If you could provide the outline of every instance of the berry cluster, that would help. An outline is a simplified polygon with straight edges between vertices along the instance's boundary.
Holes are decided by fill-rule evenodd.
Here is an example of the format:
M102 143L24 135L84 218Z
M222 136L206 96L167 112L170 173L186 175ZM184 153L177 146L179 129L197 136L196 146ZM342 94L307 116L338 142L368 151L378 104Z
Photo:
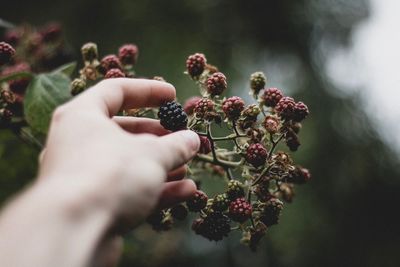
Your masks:
M72 95L77 95L96 83L103 79L130 77L135 77L135 73L133 67L137 60L139 52L138 47L134 44L125 44L118 49L118 54L113 54L107 55L100 59L98 55L98 49L95 43L90 42L85 44L81 47L81 52L84 65L80 72L80 77L75 79L71 83L70 89Z
M188 57L186 63L187 73L198 85L202 96L189 98L183 107L176 102L169 102L160 107L158 115L161 123L166 129L174 131L187 128L199 133L201 145L198 155L190 163L192 177L200 187L201 183L196 174L206 171L226 178L227 184L225 192L210 197L200 190L189 200L175 207L154 213L148 218L158 218L149 221L155 230L166 230L171 227L174 219L183 219L189 212L198 213L199 217L192 222L192 229L195 233L213 241L218 241L229 235L230 231L239 230L243 235L242 241L248 245L252 250L256 249L261 239L272 226L278 223L285 202L289 203L293 201L295 184L302 184L310 180L311 175L307 169L293 163L290 155L280 150L284 148L281 143L285 142L289 151L296 151L300 145L298 134L301 128L301 123L310 113L304 102L297 102L277 88L266 88L267 79L263 72L255 72L250 77L250 94L254 97L255 103L247 105L240 96L222 97L228 86L226 76L215 67L208 64L204 54L197 53ZM225 136L214 136L213 132L217 126L231 132Z

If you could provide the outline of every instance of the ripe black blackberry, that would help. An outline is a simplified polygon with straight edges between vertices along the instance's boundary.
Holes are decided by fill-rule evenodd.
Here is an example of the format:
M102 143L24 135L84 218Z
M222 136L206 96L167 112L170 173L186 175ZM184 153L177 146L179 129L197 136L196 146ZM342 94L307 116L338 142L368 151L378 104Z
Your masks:
M283 202L281 201L277 198L270 198L265 204L261 213L260 217L260 221L264 223L267 227L269 227L273 225L278 224L280 215L283 208Z
M212 212L205 217L202 221L198 220L192 227L196 233L203 236L211 241L219 241L228 235L231 230L230 225L230 221L228 217L220 212Z
M227 84L226 77L223 73L219 72L215 72L217 73L213 73L207 80L207 91L213 96L222 94L225 89L227 88Z
M183 220L187 217L188 213L188 212L187 208L183 205L182 204L178 204L171 208L170 212L171 212L172 217L179 220Z
M189 211L194 212L198 212L205 208L207 204L208 199L207 195L203 192L199 190L197 190L192 198L188 199L186 202L187 208L188 206Z
M187 127L188 118L181 105L175 101L171 101L166 103L159 108L158 116L160 120L160 124L167 130L176 131L184 129Z

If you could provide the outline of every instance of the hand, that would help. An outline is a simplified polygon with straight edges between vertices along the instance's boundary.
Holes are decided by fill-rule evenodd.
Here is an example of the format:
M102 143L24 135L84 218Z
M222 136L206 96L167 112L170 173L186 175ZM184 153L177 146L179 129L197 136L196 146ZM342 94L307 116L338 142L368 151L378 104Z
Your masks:
M182 131L170 133L161 127L158 120L127 117L112 117L121 109L157 106L166 101L175 99L175 90L171 84L151 80L118 78L103 81L88 90L70 102L58 108L54 113L45 149L40 165L39 178L34 187L38 193L31 193L27 205L49 201L62 202L61 207L67 213L66 220L60 218L56 215L58 227L54 231L65 231L65 235L58 233L48 233L52 227L43 230L40 243L45 245L46 239L43 235L49 235L49 240L63 235L64 239L56 241L76 246L78 253L74 253L68 246L64 256L69 259L60 259L63 255L56 255L58 263L63 262L65 266L80 266L92 260L94 250L114 248L115 239L104 234L114 225L132 227L144 219L157 205L164 207L184 200L192 195L196 189L192 180L179 180L185 176L185 164L197 153L199 146L199 137L192 131ZM115 261L115 253L106 252L102 255L112 255L101 260L103 264ZM14 217L23 216L15 212ZM13 214L13 209L9 208L9 213ZM37 262L36 266L45 266ZM65 239L71 239L69 244ZM67 264L72 262L79 265Z

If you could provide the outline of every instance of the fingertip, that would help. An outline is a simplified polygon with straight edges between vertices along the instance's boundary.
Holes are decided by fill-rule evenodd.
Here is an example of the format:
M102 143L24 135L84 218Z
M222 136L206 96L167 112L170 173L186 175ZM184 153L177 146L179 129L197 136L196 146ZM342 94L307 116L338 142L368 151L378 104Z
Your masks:
M200 140L199 135L194 132L190 130L184 130L177 132L177 133L181 135L185 141L185 142L191 149L191 150L196 152L199 150L200 146Z

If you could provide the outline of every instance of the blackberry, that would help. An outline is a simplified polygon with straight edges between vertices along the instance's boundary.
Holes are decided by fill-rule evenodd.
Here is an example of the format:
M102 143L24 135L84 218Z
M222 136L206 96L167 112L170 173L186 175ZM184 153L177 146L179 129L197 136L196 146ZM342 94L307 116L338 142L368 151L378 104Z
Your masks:
M266 161L268 154L267 150L262 144L258 143L253 143L255 144L251 144L247 149L246 154L246 158L247 162L257 168L258 167L263 166Z
M204 55L205 54L198 53L194 53L196 54L190 55L186 61L186 67L189 74L192 78L195 78L201 75L203 72L205 68L206 64L206 59Z
M232 200L242 197L245 195L244 188L243 184L240 181L236 180L230 180L228 183L228 189L226 193L229 199Z
M213 117L212 114L216 112L215 111L214 107L215 105L213 101L209 99L205 98L203 98L198 101L197 102L194 109L194 112L197 118L205 119L209 119Z
M103 58L100 62L100 64L98 68L100 73L101 73L104 75L111 69L117 68L122 70L122 66L120 61L118 57L115 55L108 55L104 57Z
M267 117L266 115L263 125L267 132L271 134L276 134L279 130L280 121L278 117L269 115Z
M282 98L281 98L275 107L276 110L279 116L283 119L288 120L292 119L294 114L295 106L296 105L293 98L289 97L284 97Z
M294 108L293 116L293 120L297 122L301 122L303 120L308 116L309 112L308 107L302 102L297 102Z
M183 220L187 217L188 213L188 212L187 208L183 205L182 204L178 204L171 208L170 212L171 212L172 217L179 220Z
M197 190L192 198L188 199L186 202L187 208L188 206L189 211L194 212L198 212L205 208L207 204L208 198L206 194L204 192Z
M198 96L194 96L194 97L189 98L184 104L183 108L186 113L186 114L190 116L194 114L194 109L198 101L202 99L202 98Z
M222 212L228 209L229 205L230 202L228 197L226 193L222 194L220 194L214 197L212 205L212 208L213 210Z
M230 227L230 221L228 217L220 212L215 211L209 214L202 220L197 220L195 226L191 228L198 234L212 241L220 241L229 234L231 230Z
M113 68L113 69L108 70L104 77L105 79L114 78L119 78L126 77L126 76L121 70L117 68Z
M207 90L211 95L212 96L219 95L223 93L223 91L227 89L227 83L226 78L224 74L220 72L215 72L217 73L213 73L207 80Z
M264 205L262 211L260 215L260 221L264 223L267 227L269 227L273 225L278 224L280 215L283 208L283 202L281 201L277 198L270 198Z
M13 57L15 54L15 49L9 44L5 42L0 42L0 65L6 64L6 63L10 62Z
M239 118L244 108L245 104L243 100L239 97L237 96L233 96L223 101L222 106L223 111L228 119L235 120Z
M158 116L160 120L160 124L166 129L168 130L175 131L181 130L186 128L187 126L188 119L186 114L183 110L182 106L178 103L174 101L171 101L166 103L159 108Z
M259 91L265 87L267 79L263 72L256 72L250 75L250 86L254 94L257 95L258 95Z
M119 51L118 56L122 64L127 65L133 65L136 63L138 56L139 52L138 47L134 44L125 44L119 48Z
M210 153L212 149L211 147L211 143L209 139L205 136L199 136L200 140L200 148L198 152L198 153L202 154L206 154Z
M283 96L283 93L277 88L268 88L263 91L263 93L261 97L264 104L268 107L275 107L278 102L280 101Z
M238 198L230 203L229 208L229 216L232 220L237 222L242 223L249 219L251 216L252 212L252 208L251 204L246 201L244 197L240 198Z

